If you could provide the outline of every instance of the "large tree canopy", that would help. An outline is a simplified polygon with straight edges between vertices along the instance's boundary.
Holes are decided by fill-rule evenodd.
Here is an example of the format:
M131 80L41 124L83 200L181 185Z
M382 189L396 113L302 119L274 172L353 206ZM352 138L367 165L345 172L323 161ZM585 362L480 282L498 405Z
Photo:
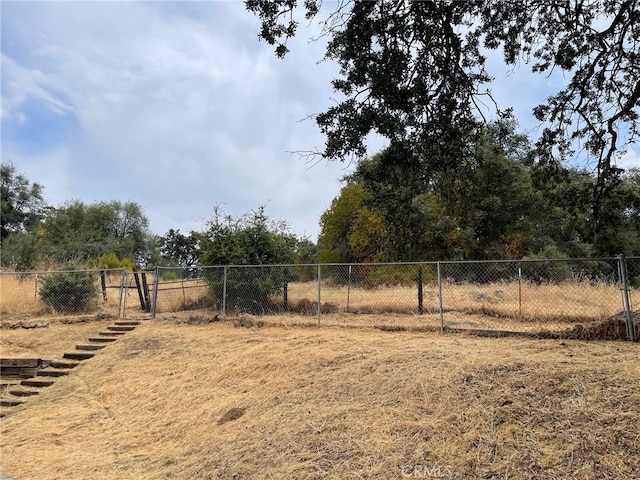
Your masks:
M534 110L534 116L545 125L537 145L547 161L552 162L575 154L574 146L579 145L596 165L595 216L597 222L601 197L616 174L615 155L637 139L640 96L640 6L637 0L505 1L409 1L403 0L339 1L329 13L323 13L322 0L305 0L302 8L308 20L322 15L322 34L328 39L326 58L340 64L340 77L333 80L333 88L343 96L335 105L315 117L326 138L325 150L318 153L326 158L339 160L365 156L367 134L376 133L387 138L394 149L402 149L413 163L426 163L430 170L443 171L466 156L486 112L484 105L491 103L490 76L484 67L488 50L501 50L506 64L515 67L528 63L533 73L545 75L560 69L568 80L561 90L545 99ZM246 8L261 19L260 38L275 46L278 57L286 56L286 42L297 33L299 8L297 0L245 0Z

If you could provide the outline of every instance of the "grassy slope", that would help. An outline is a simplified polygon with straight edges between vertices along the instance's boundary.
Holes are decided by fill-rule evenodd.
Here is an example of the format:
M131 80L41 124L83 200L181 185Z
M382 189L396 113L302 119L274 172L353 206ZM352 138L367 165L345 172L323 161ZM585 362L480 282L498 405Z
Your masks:
M590 342L476 338L463 335L407 332L387 333L369 329L313 328L234 328L230 324L176 325L171 322L147 322L41 393L1 421L1 471L22 480L70 479L319 478L402 478L402 474L449 473L455 478L640 478L640 431L640 370L638 363L640 345L623 342ZM3 333L3 349L20 336L36 338L39 330ZM225 423L220 421L231 408L245 409L242 417ZM21 348L28 351L29 340L21 340ZM44 347L35 341L33 354ZM62 327L52 323L50 333Z

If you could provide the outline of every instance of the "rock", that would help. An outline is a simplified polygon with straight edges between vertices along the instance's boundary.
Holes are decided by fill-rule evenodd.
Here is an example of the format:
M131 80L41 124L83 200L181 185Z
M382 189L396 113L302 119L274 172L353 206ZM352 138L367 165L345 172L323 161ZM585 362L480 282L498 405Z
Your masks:
M227 422L236 420L244 415L246 408L232 408L225 413L217 422L219 425Z
M254 326L254 324L253 320L246 316L243 316L239 321L239 325L242 327L246 328L250 328Z

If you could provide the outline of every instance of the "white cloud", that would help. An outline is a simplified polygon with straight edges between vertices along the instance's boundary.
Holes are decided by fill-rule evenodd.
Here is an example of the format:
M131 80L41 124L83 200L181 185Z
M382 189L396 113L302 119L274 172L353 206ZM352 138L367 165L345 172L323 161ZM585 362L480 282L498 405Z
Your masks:
M615 163L617 167L622 168L626 170L632 168L640 168L640 151L636 149L628 149L625 153L618 158Z
M308 169L304 162L287 154L286 150L321 147L324 141L312 123L297 123L305 115L323 110L330 99L329 81L336 67L314 63L321 55L321 45L304 46L304 51L295 51L284 61L275 58L271 47L257 41L257 22L240 4L224 3L197 5L201 16L176 15L163 4L143 3L109 4L50 3L12 9L8 14L15 25L25 25L38 33L29 39L19 38L34 55L3 58L3 67L14 81L12 89L3 89L3 114L17 117L28 100L44 103L62 115L73 116L78 125L72 139L55 153L59 163L69 165L66 182L56 177L54 186L43 180L45 191L86 201L118 199L138 201L146 210L153 230L160 234L171 228L198 228L217 202L226 204L229 212L237 215L266 203L268 214L288 220L296 232L317 236L319 216L339 190L338 180L344 173L340 164ZM25 172L35 171L50 162L50 154L31 154L15 149L12 156L19 156Z
M164 234L169 228L200 229L216 204L224 204L227 212L236 216L266 203L268 215L288 221L295 232L317 238L319 217L340 190L339 179L349 171L349 165L322 162L313 167L286 151L322 149L325 141L312 121L298 122L307 115L323 111L331 102L330 79L338 73L335 63L316 63L324 54L324 43L308 43L306 33L290 42L291 52L283 61L275 58L272 47L258 41L259 22L238 2L43 2L31 3L9 2L3 5L2 120L14 129L24 128L22 137L28 137L35 123L27 106L32 102L53 112L67 134L52 144L34 148L34 140L2 137L3 158L11 158L30 179L44 184L47 200L56 205L70 199L135 201L144 207L154 232ZM532 79L523 70L495 89L502 106L515 106L525 128L530 128L530 119L525 118L540 98L540 86L526 83ZM636 152L619 160L623 163L639 164ZM383 141L371 137L372 153L382 147Z

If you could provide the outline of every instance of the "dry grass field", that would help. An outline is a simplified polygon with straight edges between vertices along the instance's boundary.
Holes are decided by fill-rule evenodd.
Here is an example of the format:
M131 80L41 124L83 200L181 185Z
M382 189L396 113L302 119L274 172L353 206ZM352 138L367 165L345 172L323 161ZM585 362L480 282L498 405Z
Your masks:
M444 284L442 290L443 313L446 327L466 328L512 329L516 331L527 331L564 329L572 324L606 319L620 312L622 307L619 285L605 283L571 282L556 284L506 283L498 282L490 284ZM321 293L323 318L326 314L339 314L339 323L348 318L356 324L371 325L380 314L397 319L402 326L410 325L417 326L439 324L440 304L436 285L425 285L423 289L423 315L418 315L417 287L413 286L383 286L372 288L338 286L323 282ZM39 298L38 289L44 275L28 275L21 279L18 275L2 274L0 278L0 316L15 319L29 319L45 317L53 314ZM209 290L205 282L198 280L159 282L157 309L158 314L203 308L208 302ZM127 279L128 286L121 299L119 287L121 279L119 274L107 276L107 300L99 299L96 311L117 316L120 307L127 317L139 316L142 312L132 274ZM303 283L290 283L288 290L289 305L295 312L307 314L312 323L317 309L318 287L315 281ZM632 305L640 305L640 290L631 290ZM153 275L148 275L148 283L153 284ZM329 325L335 320L326 317ZM228 311L228 316L238 312Z
M640 344L627 342L590 342L512 338L480 338L462 333L386 332L371 328L303 328L309 317L290 316L279 324L255 322L262 327L236 328L232 321L189 326L187 314L171 314L143 324L87 361L0 420L0 471L19 480L76 479L154 479L430 478L499 479L562 478L570 479L640 478L640 370L638 363ZM57 356L104 326L102 322L67 325L54 320L47 329L2 329L0 341L3 356Z

